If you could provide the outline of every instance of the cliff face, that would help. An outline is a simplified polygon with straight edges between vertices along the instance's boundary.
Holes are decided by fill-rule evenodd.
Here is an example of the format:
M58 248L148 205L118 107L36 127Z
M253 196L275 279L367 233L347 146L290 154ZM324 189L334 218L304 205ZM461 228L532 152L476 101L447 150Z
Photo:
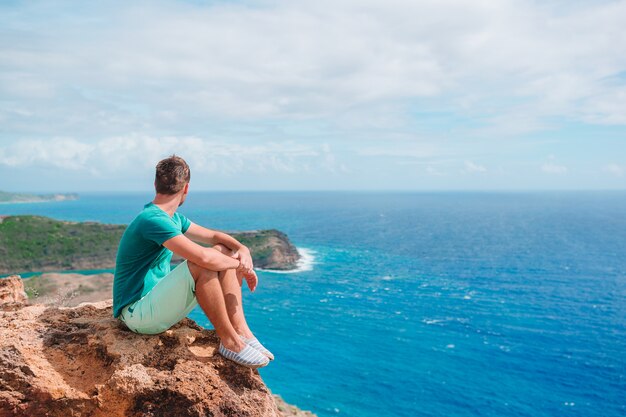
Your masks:
M139 335L129 331L119 320L112 318L110 300L94 303L84 303L76 307L56 307L42 304L24 305L23 289L19 276L0 280L0 294L13 294L2 298L9 302L0 306L0 416L92 416L96 417L137 416L252 416L275 417L295 414L279 411L274 398L256 370L242 367L221 357L217 352L218 340L214 332L200 327L187 318L160 335Z
M263 230L239 232L234 236L245 245L251 248L254 248L253 259L255 267L267 269L285 270L294 269L300 256L296 248L290 241L285 233L275 229Z
M267 230L260 230L236 232L227 232L251 250L253 261L255 268L279 270L290 270L295 268L300 257L296 247L290 241L286 234L276 229L269 229ZM183 260L175 254L172 259L172 263L178 263Z

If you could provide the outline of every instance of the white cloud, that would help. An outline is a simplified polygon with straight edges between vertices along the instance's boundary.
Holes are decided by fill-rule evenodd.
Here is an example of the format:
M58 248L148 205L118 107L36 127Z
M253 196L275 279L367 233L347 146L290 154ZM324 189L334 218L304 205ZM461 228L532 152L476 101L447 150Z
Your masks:
M441 176L445 176L446 174L447 173L443 172L431 165L428 165L426 168L426 173L431 176L437 176L435 177Z
M464 169L463 172L466 173L483 173L487 171L487 169L482 165L477 164L471 161L465 161L464 165Z
M11 10L3 19L3 41L0 47L0 115L5 131L90 136L95 131L110 135L138 131L198 132L208 122L264 118L301 119L325 118L336 125L370 123L373 108L385 110L375 118L386 124L399 111L408 111L409 101L419 99L426 110L434 99L447 111L479 117L489 125L509 133L543 128L545 118L567 117L592 123L626 124L623 72L626 68L626 1L592 3L564 8L563 4L513 0L469 1L350 0L339 2L324 0L314 2L294 1L252 2L253 6L236 3L212 3L202 6L180 2L94 3L75 10L75 4L3 6ZM28 116L12 111L16 107L26 109ZM48 18L41 19L42 8Z
M234 174L236 172L258 173L271 171L281 173L291 173L305 170L312 164L327 172L348 172L346 166L336 158L328 146L324 146L320 149L312 145L300 144L293 141L272 141L259 145L236 144L225 141L208 140L197 137L154 137L142 135L128 135L130 136L105 138L90 144L73 139L61 138L50 140L23 140L0 148L0 164L12 167L53 167L57 169L88 172L93 175L105 177L140 169L145 170L152 169L160 159L174 153L185 158L192 168L193 172Z
M621 177L623 176L625 171L624 167L618 164L613 163L606 165L603 169L604 171L613 175L617 177Z
M389 141L387 145L383 146L365 146L357 149L357 154L365 156L384 156L404 158L428 158L434 156L439 152L436 146L428 143L410 143L394 141L396 142Z
M583 169L599 171L584 161L566 161L570 169L554 159L541 159L573 136L572 145L581 156L594 145L595 161L611 161L615 156L608 149L582 137L584 133L603 142L612 134L587 124L626 124L626 1L572 2L433 0L252 1L171 2L125 2L5 2L0 5L0 162L4 167L44 166L100 176L104 184L109 175L122 176L125 170L151 168L164 155L184 148L197 173L308 173L312 183L350 173L353 186L364 179L373 161L383 175L407 170L413 175L442 175L454 182L459 173L487 173L463 176L467 184L497 178L505 189L505 179L495 171L500 163L522 176L526 166L528 176L522 182L541 186L545 173L562 175L576 186ZM603 169L615 176L624 175L624 165ZM549 131L550 135L529 135L537 131ZM319 169L329 175L317 178Z
M80 167L88 150L89 146L72 140L64 139L56 139L50 142L38 141L19 141L8 147L0 148L0 163L10 167L27 166L39 163L45 159L51 166L66 168L72 170Z
M566 166L552 163L546 163L541 166L541 170L546 173L551 174L555 174L559 175L566 174L568 170Z
M544 163L541 167L541 171L548 174L563 175L568 172L568 168L564 165L560 164L556 162L556 158L552 155L550 155L547 162Z
M330 172L334 173L339 172L344 173L348 173L353 172L343 163L338 163L335 154L331 150L331 146L327 143L323 143L322 146L323 161L322 164L325 169Z

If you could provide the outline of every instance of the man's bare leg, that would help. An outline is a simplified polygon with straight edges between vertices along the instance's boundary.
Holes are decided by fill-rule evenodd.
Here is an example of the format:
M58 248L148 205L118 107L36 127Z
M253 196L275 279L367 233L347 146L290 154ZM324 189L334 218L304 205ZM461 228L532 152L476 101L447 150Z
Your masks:
M219 272L219 279L225 300L227 312L232 325L238 334L242 335L248 339L254 336L247 324L243 310L242 293L243 277L237 277L237 273L233 268ZM213 248L229 256L233 253L230 249L221 244L216 244Z
M195 287L196 297L200 306L213 325L224 347L235 352L239 352L247 346L239 337L237 332L232 325L227 312L225 300L217 271L212 271L204 268L192 262L188 261L188 266L195 283Z
M246 321L243 309L242 298L242 288L243 278L239 279L235 270L233 268L218 272L219 278L225 300L226 308L230 321L233 327L238 334L248 338L254 337Z
M218 274L219 279L225 299L226 308L231 324L238 334L248 339L255 339L251 342L246 342L258 350L272 361L275 356L256 339L248 326L243 309L242 294L243 276L238 276L237 272L233 269L229 269L224 271L220 271ZM231 250L220 244L213 246L214 249L218 250L227 255L231 256Z

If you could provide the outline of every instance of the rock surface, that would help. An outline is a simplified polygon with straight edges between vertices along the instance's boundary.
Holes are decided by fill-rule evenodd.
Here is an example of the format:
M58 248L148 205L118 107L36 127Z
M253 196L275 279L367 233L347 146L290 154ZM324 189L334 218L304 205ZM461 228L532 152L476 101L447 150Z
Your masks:
M214 332L202 328L187 318L160 335L140 335L132 332L120 321L112 317L111 300L94 303L84 303L76 307L61 307L41 304L25 305L16 300L0 306L0 416L92 416L96 417L137 416L308 416L313 415L285 404L268 389L258 371L237 365L217 353L218 339ZM20 294L21 283L12 277L0 280L1 293L18 294L17 298L24 301Z
M11 307L18 307L27 301L27 296L24 290L24 287L20 276L13 276L0 280L0 305L4 305L5 310Z
M89 275L74 273L45 273L39 276L35 276L23 280L24 289L28 295L28 304L45 304L57 306L76 306L83 302L94 302L103 301L111 298L113 283L113 274L109 273L104 273Z

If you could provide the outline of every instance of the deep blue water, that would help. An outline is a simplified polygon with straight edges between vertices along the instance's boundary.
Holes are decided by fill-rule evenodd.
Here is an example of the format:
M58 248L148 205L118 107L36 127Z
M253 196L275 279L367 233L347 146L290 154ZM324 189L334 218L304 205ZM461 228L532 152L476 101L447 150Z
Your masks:
M244 304L249 323L260 340L276 354L276 360L259 371L270 388L290 402L323 416L617 416L626 415L626 192L459 193L271 192L255 193L191 193L180 211L205 227L228 231L275 227L287 233L295 244L315 255L312 269L286 275L259 270L260 283L255 293L244 291ZM129 223L153 194L84 195L76 202L0 205L0 214L33 213L69 220ZM199 308L189 315L203 326L211 327Z

